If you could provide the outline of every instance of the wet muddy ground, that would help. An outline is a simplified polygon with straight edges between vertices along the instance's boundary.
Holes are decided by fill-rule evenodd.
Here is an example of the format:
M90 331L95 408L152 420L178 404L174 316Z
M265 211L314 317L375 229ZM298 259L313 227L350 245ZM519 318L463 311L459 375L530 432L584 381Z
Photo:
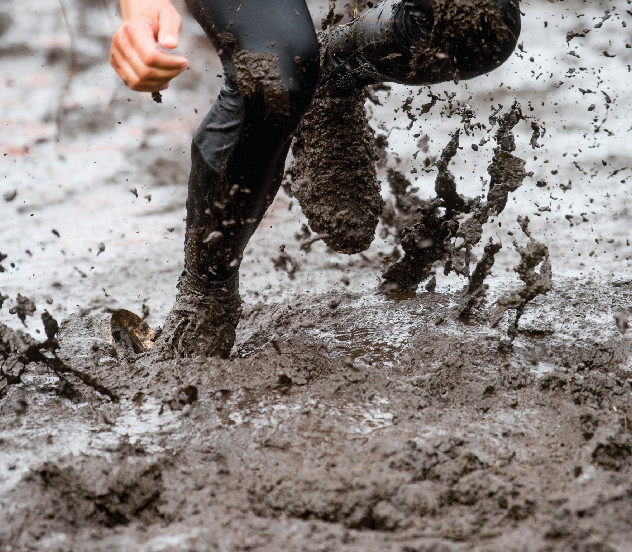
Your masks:
M349 256L334 253L308 230L296 200L282 190L248 248L241 275L245 309L231 360L164 361L149 353L135 355L110 339L109 322L113 309L130 308L158 328L171 305L181 267L189 137L218 89L220 68L199 28L187 17L181 50L191 57L191 70L176 81L158 106L148 96L126 92L103 61L116 19L113 3L45 0L0 6L2 89L0 212L0 304L0 550L196 550L591 551L630 551L632 544L632 350L627 330L632 288L629 236L630 120L630 6L623 2L523 2L523 33L517 53L495 73L469 82L411 89L400 86L372 90L366 106L381 147L377 173L388 210L395 170L409 180L421 200L434 198L438 159L458 129L461 143L449 165L458 192L471 197L487 194L498 120L517 100L530 119L516 124L514 155L524 160L527 176L500 216L490 217L471 256L480 260L489 238L500 244L484 298L464 321L458 319L467 278L437 268L433 285L419 287L416 294L381 291L382 270L401 258L394 222L384 217L370 250ZM511 310L492 328L496 302L522 288L514 269L529 241L516 217L528 215L531 238L548 247L554 289L528 303L516 328ZM314 18L319 22L328 7L312 5ZM49 317L40 318L46 309L61 325L57 334ZM29 352L31 363L16 360L16 351ZM545 129L536 137L533 121Z

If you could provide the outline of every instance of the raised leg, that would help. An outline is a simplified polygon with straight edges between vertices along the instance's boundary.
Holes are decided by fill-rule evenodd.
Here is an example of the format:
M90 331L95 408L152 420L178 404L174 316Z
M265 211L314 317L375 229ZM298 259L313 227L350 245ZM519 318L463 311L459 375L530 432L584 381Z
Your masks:
M503 63L514 50L520 31L520 19L519 0L386 0L367 10L350 23L329 29L325 40L327 47L327 64L333 89L343 95L362 86L379 82L396 82L412 85L430 84L444 81L467 79L489 72Z

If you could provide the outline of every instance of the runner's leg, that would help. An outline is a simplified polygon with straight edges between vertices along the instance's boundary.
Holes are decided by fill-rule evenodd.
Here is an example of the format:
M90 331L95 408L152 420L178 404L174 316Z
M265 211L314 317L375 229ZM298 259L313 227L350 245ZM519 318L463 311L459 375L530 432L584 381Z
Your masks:
M195 134L192 145L192 165L188 187L185 250L185 271L180 280L176 304L164 324L162 337L180 355L227 356L234 340L234 330L240 315L240 302L238 294L238 270L245 247L279 188L290 140L312 98L319 72L319 48L311 18L304 0L185 0L191 11L214 45L223 64L225 81L217 100Z
M333 88L343 94L360 86L377 82L396 82L412 85L428 84L452 80L469 79L493 70L504 62L515 49L520 31L520 19L519 0L385 0L367 11L348 24L331 29L327 41L327 50Z
M318 76L319 51L314 28L304 0L186 0L189 7L217 49L224 67L225 83L215 104L198 129L192 144L192 165L187 203L186 269L200 277L215 280L223 280L236 273L246 244L278 190L290 139L312 97Z

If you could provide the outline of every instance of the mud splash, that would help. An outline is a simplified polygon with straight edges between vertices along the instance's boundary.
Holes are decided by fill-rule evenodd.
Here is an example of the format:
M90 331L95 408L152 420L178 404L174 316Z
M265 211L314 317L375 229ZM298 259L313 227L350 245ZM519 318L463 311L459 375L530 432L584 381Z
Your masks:
M488 169L490 180L486 199L478 198L465 198L458 193L454 176L449 169L449 164L456 154L459 144L460 131L455 131L436 164L438 172L435 182L437 198L428 201L419 208L419 221L401 231L401 244L405 254L403 258L386 269L383 275L385 289L414 291L420 283L433 276L436 270L435 263L442 263L446 275L452 272L469 278L468 291L477 295L482 288L482 275L488 273L493 263L492 246L488 250L482 264L474 275L470 276L470 265L472 261L472 250L482 239L484 225L490 218L502 212L506 205L510 193L518 189L527 175L524 168L526 162L512 154L516 146L512 130L524 116L517 101L506 113L498 118L498 128L495 134L497 146ZM463 316L474 304L468 299L470 306L463 311ZM409 200L399 199L401 203Z
M548 249L546 245L533 239L528 228L529 221L528 217L520 217L518 221L523 232L530 239L526 246L521 246L514 240L514 246L520 255L521 261L514 269L524 284L522 288L499 298L493 311L490 316L490 322L493 328L498 324L507 310L516 310L516 315L508 329L508 335L514 338L518 330L518 324L528 303L540 295L548 293L552 288L552 272Z

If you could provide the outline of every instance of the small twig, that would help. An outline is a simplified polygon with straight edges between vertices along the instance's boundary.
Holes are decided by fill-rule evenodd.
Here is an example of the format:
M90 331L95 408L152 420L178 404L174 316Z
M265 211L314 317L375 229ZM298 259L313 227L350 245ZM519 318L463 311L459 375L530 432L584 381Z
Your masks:
M47 344L45 343L30 347L27 353L29 360L43 363L51 369L61 380L65 379L61 374L72 374L80 380L86 385L92 388L101 394L106 396L116 403L119 399L118 395L97 381L91 376L73 368L64 363L56 354L51 359L43 354L39 347Z

